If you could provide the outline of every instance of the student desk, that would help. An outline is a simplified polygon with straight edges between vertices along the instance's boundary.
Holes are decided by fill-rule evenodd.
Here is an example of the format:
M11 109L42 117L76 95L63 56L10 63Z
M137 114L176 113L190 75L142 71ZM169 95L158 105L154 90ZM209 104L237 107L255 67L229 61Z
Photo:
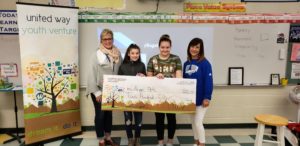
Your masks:
M22 93L22 87L20 86L17 86L13 87L5 89L0 89L0 92L13 92L14 102L15 119L16 127L16 135L8 133L10 134L7 134L13 137L13 138L9 140L8 139L5 143L16 140L18 140L19 143L21 143L21 138L25 136L23 135L19 135L18 119L18 110L16 96L16 92L21 91Z

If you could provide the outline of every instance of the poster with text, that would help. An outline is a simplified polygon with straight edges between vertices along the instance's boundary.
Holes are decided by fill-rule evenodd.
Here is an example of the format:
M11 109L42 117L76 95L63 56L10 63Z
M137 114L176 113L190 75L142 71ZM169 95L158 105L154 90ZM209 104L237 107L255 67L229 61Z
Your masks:
M291 77L289 78L294 79L300 79L300 63L292 63Z
M25 144L37 143L46 140L76 133L81 131L79 95L78 40L78 8L56 7L44 5L34 5L18 3L17 5L20 47L22 80L23 86L24 110L25 135Z
M125 76L108 75L104 75L104 80L102 98L102 109L107 110L137 111L150 112L173 113L195 113L196 88L196 79L169 78L159 79L155 77L147 77Z
M0 10L0 35L3 34L18 34L17 16L17 14L16 10Z
M291 25L290 27L289 38L289 42L300 42L300 25Z
M293 43L292 46L291 57L291 61L300 61L300 43Z

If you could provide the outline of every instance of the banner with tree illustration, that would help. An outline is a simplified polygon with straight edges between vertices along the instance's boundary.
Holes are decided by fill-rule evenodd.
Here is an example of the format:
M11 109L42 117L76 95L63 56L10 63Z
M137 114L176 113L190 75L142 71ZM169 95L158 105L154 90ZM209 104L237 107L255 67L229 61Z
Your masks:
M78 8L54 7L43 5L34 5L18 3L17 6L19 33L21 61L21 67L23 88L24 106L25 136L25 144L37 143L46 140L71 134L76 133L81 131L79 95L78 40Z
M195 113L196 84L196 80L192 79L168 78L163 79L159 79L155 77L145 77L127 76L105 75L104 80L102 98L102 110L107 110L138 111L152 112L171 113Z

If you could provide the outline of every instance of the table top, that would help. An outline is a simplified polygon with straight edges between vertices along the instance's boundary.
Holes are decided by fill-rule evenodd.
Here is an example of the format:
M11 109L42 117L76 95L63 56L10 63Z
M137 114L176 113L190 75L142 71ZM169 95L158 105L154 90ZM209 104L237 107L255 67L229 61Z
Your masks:
M18 91L22 91L23 90L21 85L16 85L18 86L13 86L9 88L6 88L0 89L0 92L7 92Z

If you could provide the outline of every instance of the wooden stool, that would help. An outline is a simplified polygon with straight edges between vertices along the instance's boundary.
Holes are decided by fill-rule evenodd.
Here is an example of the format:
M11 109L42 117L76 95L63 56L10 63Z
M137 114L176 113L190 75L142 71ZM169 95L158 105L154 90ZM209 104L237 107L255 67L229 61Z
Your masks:
M285 146L284 135L284 129L287 124L288 124L288 120L286 118L274 115L266 114L255 115L255 119L258 123L258 125L257 132L255 142L255 146L262 146L262 144L263 142L276 143L279 145L277 146ZM268 140L264 140L263 138L263 134L264 135L276 136L276 135L272 134L264 134L265 126L265 125L272 126L276 126L276 127L277 137L277 141Z

